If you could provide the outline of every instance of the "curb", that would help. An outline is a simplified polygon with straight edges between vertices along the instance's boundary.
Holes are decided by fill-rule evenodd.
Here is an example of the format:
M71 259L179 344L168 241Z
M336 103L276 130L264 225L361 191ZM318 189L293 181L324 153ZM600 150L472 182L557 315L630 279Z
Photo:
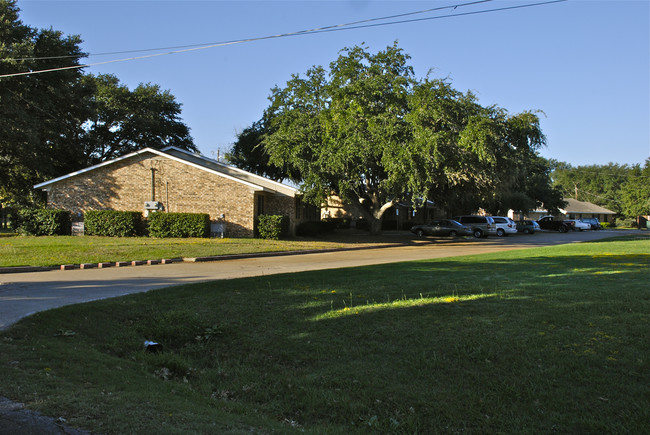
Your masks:
M20 273L35 272L55 270L59 267L51 267L29 266L17 266L15 267L0 267L0 274L13 273Z
M198 257L189 257L166 259L121 261L113 262L70 264L65 264L58 266L46 267L48 266L30 266L0 267L0 274L21 273L25 273L58 270L62 271L75 270L101 269L112 267L129 267L147 265L206 262L254 258L265 257L298 255L318 253L323 253L360 250L377 249L392 247L403 246L403 244L396 243L384 244L386 245L343 248L317 249L290 251L284 251L262 252Z

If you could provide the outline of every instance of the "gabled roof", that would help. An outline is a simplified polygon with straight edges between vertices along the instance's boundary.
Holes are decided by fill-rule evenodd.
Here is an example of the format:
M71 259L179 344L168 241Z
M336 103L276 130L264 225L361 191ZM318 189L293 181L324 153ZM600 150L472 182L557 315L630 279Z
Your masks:
M570 198L563 198L568 203L564 208L560 208L559 211L563 214L595 214L614 215L617 213L592 203L580 201ZM546 209L539 208L535 210L534 209L534 213L546 213Z
M269 179L244 170L207 157L174 147L169 146L161 151L182 159L193 162L201 166L212 169L226 175L259 185L267 189L277 191L292 196L298 193L298 189Z
M60 181L79 175L90 172L96 169L116 163L144 153L150 153L170 159L196 168L218 176L246 185L255 190L281 194L291 196L295 196L299 193L297 189L287 185L279 183L206 157L173 147L168 147L162 150L150 148L145 148L105 162L35 185L34 189L45 189L51 185Z
M592 214L608 214L613 215L617 213L592 203L580 201L570 198L565 198L567 205L561 210L563 214L575 213Z

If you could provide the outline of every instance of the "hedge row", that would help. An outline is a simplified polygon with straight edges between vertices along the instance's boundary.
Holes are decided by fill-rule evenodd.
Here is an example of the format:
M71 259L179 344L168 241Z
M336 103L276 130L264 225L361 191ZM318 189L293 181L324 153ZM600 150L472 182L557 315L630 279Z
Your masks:
M70 211L49 209L17 209L12 212L11 220L15 231L21 234L41 236L42 235L69 235L71 231L71 216Z
M84 233L88 235L118 237L126 237L141 236L145 234L145 226L141 212L129 211L95 210L85 212L84 219Z
M190 213L154 213L149 216L149 233L150 237L167 238L208 237L210 236L210 220L208 214Z
M190 213L154 213L150 215L148 220L144 220L141 212L133 211L95 210L84 212L84 234L96 236L123 237L147 236L163 238L210 237L210 220L208 214ZM63 210L39 209L17 209L12 211L11 220L15 231L25 235L71 235L71 212Z
M277 240L288 235L289 229L289 219L287 216L279 215L260 215L258 218L258 222L257 229L259 238L266 239Z
M150 237L169 238L208 237L210 233L210 224L209 215L194 213L154 213L149 216L148 220L144 221L141 213L136 211L124 211L100 210L100 211L87 211L84 218L85 234L90 235L117 237L143 236L148 234Z

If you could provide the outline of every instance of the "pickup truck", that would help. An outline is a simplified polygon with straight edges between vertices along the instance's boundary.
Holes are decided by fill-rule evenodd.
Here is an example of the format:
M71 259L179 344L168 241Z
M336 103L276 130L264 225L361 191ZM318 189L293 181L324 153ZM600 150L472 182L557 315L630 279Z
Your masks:
M545 216L536 221L542 230L551 230L558 231L564 233L572 229L573 229L573 223L571 222L556 219L552 216Z

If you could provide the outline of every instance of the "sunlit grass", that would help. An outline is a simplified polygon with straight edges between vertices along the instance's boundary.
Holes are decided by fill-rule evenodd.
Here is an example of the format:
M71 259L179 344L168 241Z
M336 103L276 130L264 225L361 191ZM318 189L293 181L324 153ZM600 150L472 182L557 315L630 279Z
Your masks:
M0 267L21 266L55 266L63 264L72 264L140 260L154 260L166 258L189 258L250 253L334 248L344 246L344 243L336 242L299 240L284 240L280 241L256 239L210 239L198 238L176 239L128 238L116 238L87 236L81 237L58 236L54 237L8 237L0 238Z
M461 297L451 296L446 296L431 298L422 297L411 299L399 299L391 302L383 303L368 303L354 306L351 302L349 307L344 299L336 305L344 304L344 308L332 309L311 319L315 321L327 319L334 319L341 316L366 313L374 313L386 310L406 309L416 307L422 307L435 304L440 304L459 303L497 296L497 294L474 294ZM310 305L313 306L319 305L318 302ZM330 305L333 306L332 300Z

